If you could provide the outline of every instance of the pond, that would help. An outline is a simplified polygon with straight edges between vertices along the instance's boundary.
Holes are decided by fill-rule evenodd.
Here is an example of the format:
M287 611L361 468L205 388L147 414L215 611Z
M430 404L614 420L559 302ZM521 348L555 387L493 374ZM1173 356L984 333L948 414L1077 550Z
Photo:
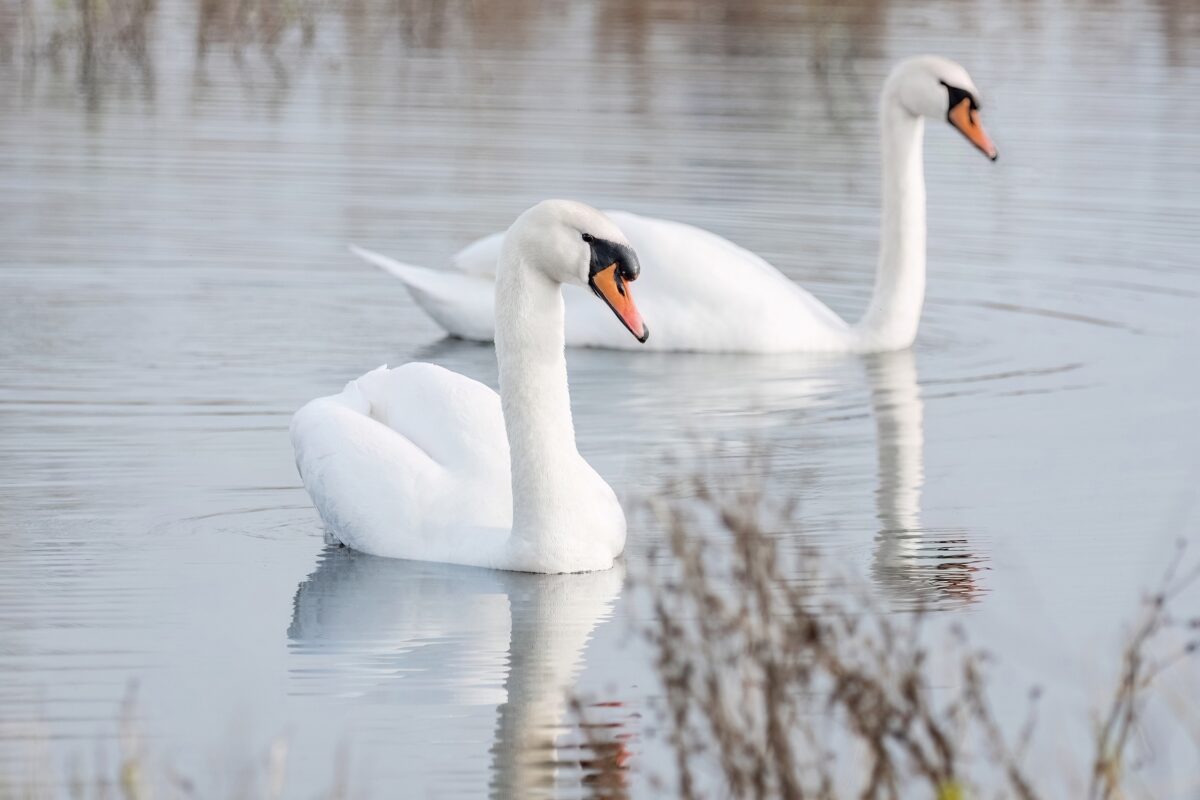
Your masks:
M578 795L580 782L548 763L577 761L561 686L595 698L632 754L631 784L642 796L665 758L654 738L656 685L642 607L625 581L671 567L652 516L633 513L625 564L610 574L541 578L372 559L329 547L294 466L286 426L297 407L382 363L431 360L495 386L493 349L443 338L397 281L347 253L350 242L431 267L544 197L563 196L708 227L764 257L850 319L859 316L871 291L879 215L878 89L892 63L928 51L961 60L983 91L983 116L1001 157L992 165L947 126L931 125L926 142L930 266L924 319L913 351L868 358L571 352L568 358L579 448L629 505L673 493L690 471L735 474L797 504L791 541L868 582L891 609L927 604L1002 657L999 693L1017 694L1035 679L1059 691L1071 713L1048 724L1048 735L1085 736L1089 703L1105 688L1122 629L1182 538L1195 538L1200 467L1200 269L1200 10L1185 0L1054 3L947 0L919 6L896 2L435 2L264 5L127 0L83 25L73 4L11 4L0 10L0 756L0 772L23 775L33 748L55 763L117 749L121 700L136 682L136 716L154 754L196 780L238 782L236 766L286 740L288 784L301 797L341 780L367 796Z

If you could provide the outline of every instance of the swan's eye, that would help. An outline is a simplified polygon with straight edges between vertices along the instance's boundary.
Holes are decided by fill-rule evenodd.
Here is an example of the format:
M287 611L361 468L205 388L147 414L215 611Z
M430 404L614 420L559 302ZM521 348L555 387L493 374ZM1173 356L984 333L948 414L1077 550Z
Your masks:
M949 102L948 109L953 109L959 105L965 99L969 101L968 109L977 111L980 107L974 95L970 92L951 85L943 81L939 80L940 84L947 88Z
M590 234L586 233L582 233L582 240L590 244L594 241L594 237Z

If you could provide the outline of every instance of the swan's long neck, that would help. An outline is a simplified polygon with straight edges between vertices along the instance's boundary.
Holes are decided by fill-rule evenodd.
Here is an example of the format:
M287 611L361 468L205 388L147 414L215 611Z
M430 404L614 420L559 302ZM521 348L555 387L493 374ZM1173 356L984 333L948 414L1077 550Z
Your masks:
M578 458L570 407L565 356L564 305L560 285L522 257L519 245L510 242L505 245L497 272L496 297L496 343L501 401L510 448L513 500L513 526L510 548L516 561L561 552L570 528L569 510L577 499L573 478L578 472Z
M881 114L882 131L883 205L881 243L874 290L868 310L855 329L865 349L900 349L911 345L916 335L925 293L926 247L926 203L922 149L923 145L924 120L907 112L891 95L885 93Z

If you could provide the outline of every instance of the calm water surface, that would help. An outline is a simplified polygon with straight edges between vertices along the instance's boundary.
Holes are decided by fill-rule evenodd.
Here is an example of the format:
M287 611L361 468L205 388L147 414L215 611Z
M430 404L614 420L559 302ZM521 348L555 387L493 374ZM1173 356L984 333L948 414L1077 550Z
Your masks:
M657 494L691 468L737 470L741 452L769 446L771 492L800 501L792 544L815 548L899 609L930 602L1003 657L997 692L1018 693L1035 677L1055 688L1069 712L1046 723L1051 740L1082 736L1120 628L1180 537L1195 535L1200 464L1200 269L1200 9L1182 0L1092 2L792 3L358 3L305 20L234 19L219 5L163 0L142 27L103 30L91 47L54 37L78 22L65 6L0 7L0 773L28 763L30 739L46 739L54 760L116 746L118 705L131 678L139 683L139 718L157 756L193 776L262 753L275 736L288 739L290 794L308 796L333 782L344 749L355 789L384 796L581 793L576 765L593 757L564 716L563 686L595 698L640 794L665 761L653 734L655 686L647 648L632 632L646 617L624 578L664 569L660 530L635 517L624 569L603 575L539 578L378 560L324 548L320 523L295 473L286 425L296 407L377 365L426 358L496 385L492 349L444 340L395 281L346 253L349 241L431 266L544 196L564 196L703 225L757 251L850 318L859 315L871 288L878 218L877 89L894 59L930 50L962 60L983 90L985 120L1002 156L993 166L945 126L931 125L927 142L930 243L929 300L915 351L876 358L750 357L572 352L569 359L580 449L628 500ZM726 457L716 468L693 457L716 447Z

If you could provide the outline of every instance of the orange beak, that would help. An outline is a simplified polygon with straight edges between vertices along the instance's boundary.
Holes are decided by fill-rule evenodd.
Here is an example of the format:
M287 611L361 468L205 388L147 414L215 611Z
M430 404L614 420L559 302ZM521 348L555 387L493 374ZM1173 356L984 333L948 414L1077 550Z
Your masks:
M948 120L956 128L973 144L990 159L994 161L998 156L997 150L979 122L978 117L978 109L973 108L969 98L965 98L948 112Z
M615 261L607 267L595 273L589 280L590 285L594 292L603 299L627 328L643 344L649 336L648 330L634 302L630 292L629 283L618 271L618 265Z

